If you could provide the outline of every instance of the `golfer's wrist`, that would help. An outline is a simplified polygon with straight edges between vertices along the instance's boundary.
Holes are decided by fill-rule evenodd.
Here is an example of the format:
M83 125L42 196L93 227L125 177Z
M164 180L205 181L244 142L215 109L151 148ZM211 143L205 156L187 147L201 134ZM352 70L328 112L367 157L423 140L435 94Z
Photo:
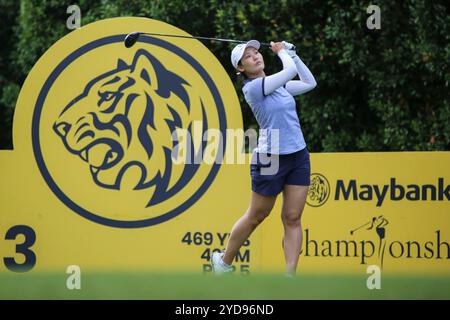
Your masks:
M285 49L284 48L282 49L279 51L278 51L277 55L281 58L283 56L289 56L289 55Z

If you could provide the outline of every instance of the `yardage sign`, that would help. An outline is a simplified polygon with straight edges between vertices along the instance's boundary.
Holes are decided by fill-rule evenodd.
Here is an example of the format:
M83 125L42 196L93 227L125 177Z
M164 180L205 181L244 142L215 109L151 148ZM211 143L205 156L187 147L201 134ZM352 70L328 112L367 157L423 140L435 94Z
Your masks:
M215 56L199 40L142 36L137 44L128 50L123 43L126 34L135 30L190 36L183 31L163 22L141 18L115 18L92 23L67 35L52 46L38 61L27 78L19 96L14 123L14 152L2 152L2 226L8 230L8 218L15 226L21 220L37 240L24 246L41 250L40 256L50 253L56 247L70 251L56 235L50 247L45 246L38 235L46 234L46 240L52 239L52 232L62 232L73 247L82 246L81 242L87 241L95 247L95 243L109 243L112 249L120 243L131 248L140 243L153 251L152 255L167 254L167 247L171 242L185 245L180 241L188 231L193 218L197 227L203 223L220 226L220 221L229 216L226 197L216 197L229 186L223 179L238 179L237 172L222 169L219 159L229 148L225 129L242 129L242 120L238 98L229 77ZM15 195L28 201L15 201L7 196L16 183ZM224 192L229 196L239 196L238 187ZM164 225L170 220L179 217L183 220ZM38 257L36 266L47 264ZM28 268L36 262L26 262L22 266ZM183 226L181 230L173 226L179 223ZM16 234L25 234L22 227ZM219 133L218 137L212 134L212 130ZM145 232L135 231L147 228ZM208 157L213 161L204 161Z

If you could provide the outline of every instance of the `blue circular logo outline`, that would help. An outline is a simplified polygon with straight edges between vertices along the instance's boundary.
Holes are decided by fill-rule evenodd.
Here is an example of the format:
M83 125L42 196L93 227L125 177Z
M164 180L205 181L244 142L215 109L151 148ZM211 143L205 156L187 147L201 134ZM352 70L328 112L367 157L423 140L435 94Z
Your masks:
M72 210L81 216L91 221L107 226L119 228L140 228L155 225L171 219L181 214L196 202L207 190L215 178L221 166L220 163L215 162L207 177L200 187L191 197L179 206L170 211L155 217L147 219L130 221L109 219L95 214L83 208L71 200L58 186L51 176L45 164L42 154L40 145L39 130L41 114L47 95L53 84L66 67L82 55L92 50L105 45L118 42L123 43L126 34L120 34L101 38L84 45L67 56L63 61L59 63L46 80L38 96L36 104L33 113L31 133L33 150L38 167L47 184L56 196L67 206ZM164 48L178 55L192 66L200 75L207 85L215 101L218 113L220 129L223 139L223 145L225 150L226 142L226 116L224 106L219 92L214 82L204 68L191 56L183 50L170 43L160 39L147 36L139 38L140 42L156 45Z

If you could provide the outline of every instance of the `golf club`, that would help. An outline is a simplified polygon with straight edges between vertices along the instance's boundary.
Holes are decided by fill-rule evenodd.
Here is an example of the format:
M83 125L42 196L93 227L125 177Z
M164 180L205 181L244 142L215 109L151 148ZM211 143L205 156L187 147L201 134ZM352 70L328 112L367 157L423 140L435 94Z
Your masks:
M371 221L368 222L355 229L350 231L350 233L352 236L354 232L362 228L371 223L373 222Z
M157 33L137 32L131 32L125 37L124 42L125 46L128 48L132 47L138 40L140 35L144 34L145 35L153 35L158 36L173 37L204 40L219 41L226 42L241 43L245 43L248 41L237 40L227 39L215 38L195 36L184 36L180 35L164 34ZM260 42L260 44L266 46L270 47L270 43ZM293 49L295 50L295 45Z

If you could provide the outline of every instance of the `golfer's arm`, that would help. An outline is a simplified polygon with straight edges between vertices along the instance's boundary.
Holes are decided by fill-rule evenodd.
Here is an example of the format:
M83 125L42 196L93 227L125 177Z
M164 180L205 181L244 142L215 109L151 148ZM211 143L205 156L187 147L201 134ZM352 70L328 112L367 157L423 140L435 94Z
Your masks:
M310 91L316 87L317 83L314 77L308 68L297 55L293 60L295 64L300 80L296 80L290 81L286 83L286 90L292 95L298 95Z
M263 79L263 90L265 96L270 94L280 87L284 86L285 84L295 76L297 72L296 67L294 62L284 49L278 52L278 55L282 62L283 66L283 70L275 74L268 76Z

